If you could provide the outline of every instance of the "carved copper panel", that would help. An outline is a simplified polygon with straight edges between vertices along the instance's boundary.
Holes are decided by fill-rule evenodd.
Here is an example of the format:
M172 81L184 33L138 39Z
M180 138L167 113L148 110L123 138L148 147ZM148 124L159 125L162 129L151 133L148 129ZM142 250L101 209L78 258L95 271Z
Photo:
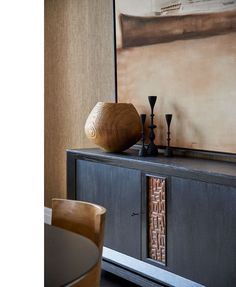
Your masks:
M162 178L154 177L148 177L148 231L149 235L148 246L148 257L155 260L159 261L161 263L166 264L166 179Z

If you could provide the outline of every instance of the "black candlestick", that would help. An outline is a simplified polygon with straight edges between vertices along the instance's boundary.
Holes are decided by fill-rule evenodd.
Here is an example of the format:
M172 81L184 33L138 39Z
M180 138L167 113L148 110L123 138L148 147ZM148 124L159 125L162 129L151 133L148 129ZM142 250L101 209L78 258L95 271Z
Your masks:
M167 127L168 128L167 135L167 146L165 152L165 156L170 157L173 155L172 149L170 147L170 126L172 118L172 114L167 114L165 115L166 119Z
M155 138L154 128L155 130L156 126L153 121L154 115L153 111L156 101L157 97L155 96L149 96L148 98L151 109L151 113L150 118L151 116L151 122L150 127L149 125L150 131L149 136L150 142L147 149L147 154L150 155L156 155L158 154L158 150L157 145L156 146L154 142Z
M142 134L141 138L142 142L142 146L139 152L139 156L146 156L147 153L144 142L145 142L145 137L144 126L146 118L146 114L140 114L140 116L142 127L142 131L141 136Z

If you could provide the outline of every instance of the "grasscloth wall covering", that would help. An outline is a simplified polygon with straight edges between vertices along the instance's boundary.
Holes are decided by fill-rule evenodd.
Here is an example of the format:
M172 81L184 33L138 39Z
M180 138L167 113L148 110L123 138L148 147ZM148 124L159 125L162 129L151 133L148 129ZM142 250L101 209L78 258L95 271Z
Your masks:
M66 198L66 155L65 150L68 148L79 148L91 146L84 134L84 124L89 113L93 106L99 101L115 102L114 73L113 37L112 0L45 0L45 206L51 207L51 198L55 197Z

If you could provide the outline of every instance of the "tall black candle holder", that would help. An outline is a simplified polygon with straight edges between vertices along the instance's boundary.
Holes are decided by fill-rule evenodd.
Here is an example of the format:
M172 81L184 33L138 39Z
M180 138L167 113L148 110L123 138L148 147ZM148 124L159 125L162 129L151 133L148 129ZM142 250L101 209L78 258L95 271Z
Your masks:
M154 142L155 138L155 135L154 130L156 127L156 125L154 125L154 120L153 122L154 117L154 113L153 112L157 97L155 96L149 96L148 98L151 109L151 113L150 118L151 116L151 122L150 127L149 125L150 131L149 136L150 142L147 149L147 154L149 155L153 155L153 156L158 154L158 149L157 144L156 146Z
M145 147L145 137L144 126L146 118L146 114L140 114L140 118L142 127L142 135L141 133L142 146L140 150L139 151L139 156L146 156L147 152L147 151Z
M170 126L172 118L172 114L167 114L165 115L167 126L167 147L166 147L164 155L168 157L174 156L173 155L173 154L172 150L170 146Z

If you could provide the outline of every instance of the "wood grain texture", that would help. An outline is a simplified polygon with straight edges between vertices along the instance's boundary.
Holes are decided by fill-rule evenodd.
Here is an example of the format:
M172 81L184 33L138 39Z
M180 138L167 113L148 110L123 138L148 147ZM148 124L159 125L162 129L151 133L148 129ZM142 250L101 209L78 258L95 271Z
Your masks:
M172 177L168 201L168 265L173 267L173 272L209 287L219 287L223 286L232 287L236 286L236 275L235 271L236 261L236 243L235 239L236 231L236 227L235 223L236 219L236 187L226 187L220 184L216 184L194 180Z
M104 246L111 248L117 251L139 259L141 258L140 242L141 228L140 222L141 214L141 188L140 184L141 176L141 172L133 169L124 168L82 160L76 160L76 199L78 200L90 202L104 206L107 210L104 242Z
M90 141L91 141L102 148L106 151L111 152L119 152L123 151L127 149L133 145L140 139L141 135L141 124L139 116L135 108L132 104L124 103L110 103L98 102L91 112L86 122L85 127L85 132Z
M99 259L95 266L80 279L78 284L74 284L73 286L84 287L91 286L98 287L100 286L100 282L101 264L105 225L106 209L101 206L89 203L72 200L56 199L52 199L52 225L77 233L89 239L95 243L99 250Z
M66 156L65 149L75 147L87 147L92 146L86 137L83 130L86 119L93 106L99 101L115 101L114 89L113 30L112 1L108 0L99 0L95 1L91 0L45 0L45 205L50 207L51 198L55 197L62 198L66 198Z

